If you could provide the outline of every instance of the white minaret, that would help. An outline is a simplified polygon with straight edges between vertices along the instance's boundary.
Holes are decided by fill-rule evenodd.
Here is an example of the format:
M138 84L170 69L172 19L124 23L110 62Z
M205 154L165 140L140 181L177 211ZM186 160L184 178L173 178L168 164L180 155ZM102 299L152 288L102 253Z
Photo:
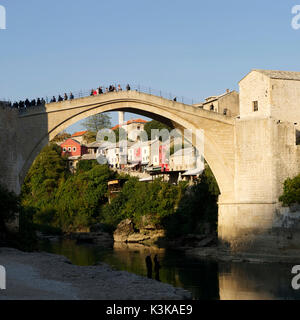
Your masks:
M119 114L119 124L121 127L124 123L125 114L126 113L122 112L117 113Z

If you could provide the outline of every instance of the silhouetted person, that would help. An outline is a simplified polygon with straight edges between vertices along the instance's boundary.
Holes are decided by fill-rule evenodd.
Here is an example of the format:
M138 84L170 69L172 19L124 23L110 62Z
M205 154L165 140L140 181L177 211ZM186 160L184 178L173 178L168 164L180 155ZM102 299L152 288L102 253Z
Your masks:
M145 260L146 261L147 273L147 277L151 279L152 277L152 262L151 257L152 256L148 255Z
M55 103L56 101L56 97L54 95L52 99L51 98L51 103Z
M155 279L158 281L160 281L160 277L159 272L161 271L159 271L161 267L160 268L160 264L158 260L158 256L156 255L155 255L154 259L154 263Z
M68 99L68 97L66 93L64 95L64 100L67 101Z
M130 91L131 89L130 85L128 83L126 87L127 91Z
M177 102L177 97L176 97L172 100L175 102Z
M27 109L28 108L30 107L30 102L27 98L25 101L25 105Z
M59 95L58 100L58 102L62 102L63 100L64 99L60 96L62 95Z
M70 100L73 100L74 98L74 97L73 93L70 93Z

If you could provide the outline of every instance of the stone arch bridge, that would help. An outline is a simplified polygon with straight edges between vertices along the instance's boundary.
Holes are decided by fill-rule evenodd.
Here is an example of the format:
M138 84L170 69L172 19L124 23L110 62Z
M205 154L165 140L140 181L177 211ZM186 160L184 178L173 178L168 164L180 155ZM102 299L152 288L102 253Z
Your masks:
M35 158L46 144L60 132L78 121L95 114L113 111L121 111L137 113L166 123L176 128L183 129L204 129L204 155L216 178L221 192L219 203L218 236L220 240L235 249L246 249L257 247L261 241L265 244L267 238L274 226L274 218L279 207L278 198L281 192L283 180L288 176L294 175L298 169L299 164L295 165L298 150L294 140L295 128L288 123L278 125L276 120L269 118L244 120L201 109L195 106L184 104L148 94L135 91L122 91L48 104L43 107L30 109L26 113L20 114L16 111L7 109L0 110L0 142L2 153L0 160L1 181L10 189L20 193L20 187L27 173ZM286 165L286 161L294 165Z

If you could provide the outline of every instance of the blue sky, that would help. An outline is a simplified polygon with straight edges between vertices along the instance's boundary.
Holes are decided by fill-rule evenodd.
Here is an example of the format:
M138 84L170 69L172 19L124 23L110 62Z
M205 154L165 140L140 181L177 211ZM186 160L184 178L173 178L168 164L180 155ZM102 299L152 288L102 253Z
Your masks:
M206 1L198 0L154 0L150 1L136 0L117 0L113 1L91 0L80 1L68 0L43 1L39 0L0 0L0 4L7 8L7 30L0 30L0 98L21 99L89 89L101 84L120 83L134 83L183 96L199 101L210 95L222 93L228 88L238 90L238 81L253 68L300 71L300 31L291 29L292 7L300 2L285 0L253 0L249 1L227 0ZM83 129L78 124L70 129L71 131ZM113 124L118 119L114 113Z

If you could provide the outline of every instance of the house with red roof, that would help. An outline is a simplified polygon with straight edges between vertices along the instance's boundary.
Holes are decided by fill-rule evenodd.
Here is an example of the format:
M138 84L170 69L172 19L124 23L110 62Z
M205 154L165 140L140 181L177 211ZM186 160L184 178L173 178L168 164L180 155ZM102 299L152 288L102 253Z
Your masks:
M62 149L62 154L63 156L74 157L80 157L83 155L88 153L88 148L84 145L83 145L77 140L70 138L69 138L60 145Z
M122 125L116 125L115 127L111 128L113 131L119 129L119 128L123 128L127 133L128 135L128 139L132 140L136 140L136 137L137 133L143 131L145 124L149 121L147 121L143 119L134 119L126 122Z
M71 138L76 140L80 143L84 143L84 135L89 131L79 131L81 132L76 132L73 134L72 134Z

